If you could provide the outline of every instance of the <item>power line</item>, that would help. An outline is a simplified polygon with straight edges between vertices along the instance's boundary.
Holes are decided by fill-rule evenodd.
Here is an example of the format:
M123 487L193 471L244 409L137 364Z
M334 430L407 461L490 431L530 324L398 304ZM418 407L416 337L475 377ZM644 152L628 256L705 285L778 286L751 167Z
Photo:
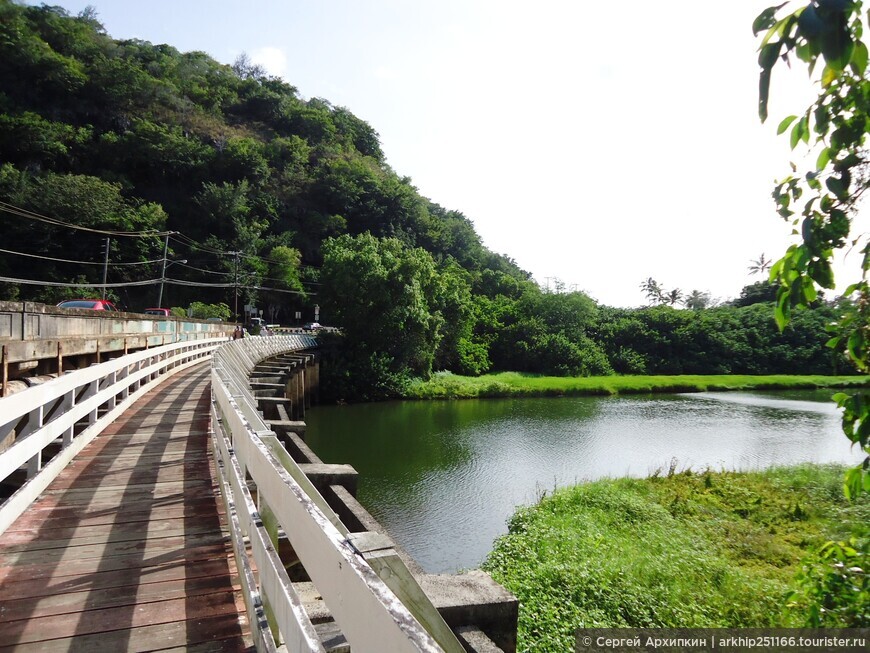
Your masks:
M103 266L104 262L84 261L57 258L2 249L0 249L3 253L44 260L85 265L96 265ZM109 267L122 266L132 266L153 264L161 261L163 259L156 259L152 260L139 262L127 262L109 263Z
M205 283L171 279L153 279L131 282L111 283L101 284L56 282L13 278L0 276L0 282L19 284L96 289L124 287L154 285L163 282L174 285L201 287L211 287L234 288L275 292L300 295L307 294L302 292L269 287L244 285L227 284ZM313 295L317 293L307 293Z
M151 285L152 284L160 283L160 279L154 279L141 281L99 284L81 283L70 283L19 279L0 276L0 282L30 285L36 285L66 287L91 288L110 288Z
M207 283L170 279L166 278L165 283L174 285L200 287L209 287L232 288L276 292L300 295L313 295L317 293L305 293L297 291L268 287L253 285L247 285L228 283L224 284L218 283Z
M163 236L174 233L170 231L159 232L157 231L147 231L129 232L113 230L108 230L96 229L70 223L46 216L0 201L0 211L28 219L71 229L104 235L123 237L149 238L154 237Z

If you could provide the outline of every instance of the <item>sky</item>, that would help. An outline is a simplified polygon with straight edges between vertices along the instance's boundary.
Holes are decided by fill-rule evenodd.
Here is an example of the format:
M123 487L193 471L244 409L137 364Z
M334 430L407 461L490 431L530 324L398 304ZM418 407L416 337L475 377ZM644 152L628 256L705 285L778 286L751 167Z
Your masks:
M722 300L735 297L743 286L761 278L749 276L748 266L763 253L776 260L792 241L791 226L776 216L770 194L776 178L785 176L800 158L775 131L782 117L805 110L814 95L805 71L775 70L769 121L761 126L757 113L757 42L750 31L753 19L771 0L691 0L599 2L484 0L148 0L52 0L75 15L90 4L110 36L167 43L182 51L202 50L221 62L232 63L241 52L297 88L303 98L322 97L367 121L379 134L388 164L434 202L467 215L489 249L508 255L545 287L560 279L568 289L583 290L604 305L632 307L646 303L639 284L651 276L667 289L700 290ZM856 268L857 254L845 262Z

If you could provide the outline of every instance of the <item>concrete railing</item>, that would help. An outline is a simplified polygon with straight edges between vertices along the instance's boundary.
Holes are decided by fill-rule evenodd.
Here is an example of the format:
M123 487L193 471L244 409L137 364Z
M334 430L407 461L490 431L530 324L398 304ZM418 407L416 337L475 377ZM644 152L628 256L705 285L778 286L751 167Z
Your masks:
M140 350L178 342L230 336L234 325L193 319L78 309L64 309L32 302L0 302L0 396L6 396L26 386L15 379L27 379L36 375L57 375Z
M295 554L324 601L351 649L362 653L439 651L456 652L465 650L398 557L364 556L365 543L372 533L350 533L265 422L249 386L249 376L258 363L271 357L315 347L314 338L301 335L236 340L221 347L213 357L212 374L214 445L244 594L257 651L275 651L280 643L292 651L324 652L323 644L279 556L278 529L282 530Z
M11 481L14 474L23 475L20 486L0 507L0 534L4 531L37 497L72 459L108 425L142 395L177 372L200 362L225 341L224 337L171 344L145 350L70 373L0 400L0 448L5 448L0 457L0 483Z

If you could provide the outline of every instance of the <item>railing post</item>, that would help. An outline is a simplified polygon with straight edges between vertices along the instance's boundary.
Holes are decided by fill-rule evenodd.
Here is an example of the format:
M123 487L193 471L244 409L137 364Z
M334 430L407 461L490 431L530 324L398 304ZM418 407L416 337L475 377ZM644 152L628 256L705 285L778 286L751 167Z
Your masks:
M75 404L75 391L71 390L64 395L62 403L60 407L61 412L65 412L72 408ZM71 445L74 437L74 424L71 424L68 429L65 430L62 437L62 447L65 448Z
M22 439L35 432L43 426L44 414L44 405L40 405L29 413L27 423L18 436L18 439ZM39 472L42 467L42 450L40 449L27 463L27 478L31 479Z
M0 397L5 397L7 394L8 380L8 349L7 345L2 345L2 388L0 388Z

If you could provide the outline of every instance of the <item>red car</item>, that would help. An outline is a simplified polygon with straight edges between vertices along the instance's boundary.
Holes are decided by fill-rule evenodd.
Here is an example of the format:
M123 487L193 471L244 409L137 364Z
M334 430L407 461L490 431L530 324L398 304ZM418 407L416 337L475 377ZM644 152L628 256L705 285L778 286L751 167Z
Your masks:
M118 310L112 302L106 300L96 299L78 299L74 300L69 300L58 303L56 307L63 308L67 308L86 309L108 311L113 311L117 312Z

